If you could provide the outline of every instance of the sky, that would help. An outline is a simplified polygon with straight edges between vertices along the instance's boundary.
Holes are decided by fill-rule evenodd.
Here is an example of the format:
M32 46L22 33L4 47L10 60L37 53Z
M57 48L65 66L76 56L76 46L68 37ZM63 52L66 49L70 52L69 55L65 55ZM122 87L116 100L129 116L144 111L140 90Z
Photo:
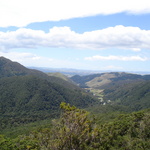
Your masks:
M68 68L88 70L100 70L123 71L143 71L150 72L150 0L0 0L0 55L7 58L20 63L25 66L30 67L64 68Z

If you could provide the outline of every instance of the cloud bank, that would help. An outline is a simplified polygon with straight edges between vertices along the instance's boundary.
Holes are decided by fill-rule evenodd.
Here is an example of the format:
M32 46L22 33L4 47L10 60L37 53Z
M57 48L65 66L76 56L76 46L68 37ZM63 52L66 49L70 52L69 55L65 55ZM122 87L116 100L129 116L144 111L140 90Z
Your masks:
M35 22L53 21L57 21L74 18L90 16L101 15L106 15L124 12L132 14L141 14L150 13L150 5L149 0L96 0L11 0L0 0L0 27L6 27L11 26L24 27L29 24Z
M87 63L85 66L84 64L77 61L74 62L74 61L66 59L58 59L52 58L48 56L41 56L33 53L27 52L21 53L23 52L13 52L13 51L8 53L2 52L0 52L0 56L2 56L12 60L13 61L18 62L25 66L32 67L39 67L56 68L64 68L65 65L65 68L72 68L73 65L76 68L82 69L86 67Z
M85 60L92 60L90 61L97 60L110 60L125 61L145 61L149 59L145 57L135 56L115 56L111 55L109 56L105 56L95 55L97 56L87 57L86 56Z
M105 29L92 31L90 32L85 32L81 34L77 33L73 31L68 27L54 27L49 30L49 33L45 33L44 31L21 28L15 31L1 32L0 33L0 51L4 51L15 48L36 48L41 46L46 47L68 48L81 49L96 49L98 50L110 48L126 49L130 49L134 51L140 51L140 49L150 49L150 30L141 30L140 28L136 27L127 27L120 25L119 26L111 27Z

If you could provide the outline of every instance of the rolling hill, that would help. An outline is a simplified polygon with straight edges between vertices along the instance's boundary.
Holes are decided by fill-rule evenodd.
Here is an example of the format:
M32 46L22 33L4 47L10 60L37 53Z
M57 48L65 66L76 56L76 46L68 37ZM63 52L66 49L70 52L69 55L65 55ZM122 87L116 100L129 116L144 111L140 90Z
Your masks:
M123 83L127 83L128 81L128 83L139 80L143 81L146 80L150 80L150 75L141 75L128 73L122 72L111 72L109 73L94 74L90 75L82 76L76 75L70 78L74 81L74 82L78 84L79 86L84 88L85 87L96 88L103 89L111 84L113 84L117 82L121 82L121 84Z
M55 72L53 73L47 73L48 76L57 77L69 82L73 84L75 83L70 79L70 78L63 74L59 72Z
M132 111L136 111L150 107L150 75L143 75L133 74L122 72L112 72L108 73L96 74L85 76L78 76L78 75L71 77L72 80L77 83L80 87L88 89L96 96L103 95L98 99L102 99L103 103L101 104L105 104L108 102L112 105L119 105L126 106Z
M132 111L136 111L148 108L150 108L150 80L148 81L139 81L137 80L131 83L128 83L128 82L121 85L121 84L118 85L117 83L108 87L103 91L105 96L103 97L106 99L108 99L116 103L116 104L123 105L129 107Z

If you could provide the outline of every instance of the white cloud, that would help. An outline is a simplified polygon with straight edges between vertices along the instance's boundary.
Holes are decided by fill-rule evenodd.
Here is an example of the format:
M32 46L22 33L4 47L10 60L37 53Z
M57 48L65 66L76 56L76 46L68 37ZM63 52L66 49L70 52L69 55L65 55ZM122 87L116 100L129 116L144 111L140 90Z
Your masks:
M139 48L132 48L133 51L138 52L142 50Z
M150 30L141 30L140 28L136 27L127 27L120 25L119 26L111 27L100 30L97 30L89 32L85 32L82 34L77 33L73 31L68 27L54 27L49 30L49 33L46 33L40 30L35 30L23 28L21 28L15 31L4 32L0 32L0 49L1 51L8 50L14 48L36 48L40 46L49 47L63 47L68 48L89 49L100 49L113 48L126 49L130 49L134 51L140 51L140 49L150 49Z
M150 13L150 5L149 0L0 0L0 20L1 18L0 25L2 27L15 26L22 27L34 22L53 21L57 21L67 19L75 18L79 17L92 16L100 14L104 14L104 15L117 13L124 12L135 14L148 13Z
M111 55L109 56L105 56L95 55L97 56L87 57L86 56L85 60L92 60L90 61L97 60L110 60L125 61L145 61L149 59L145 57L135 56L115 56Z
M4 52L0 52L0 57L2 56L16 62L18 62L23 65L25 66L34 67L39 67L56 68L72 68L73 65L75 67L73 68L78 68L83 67L83 68L85 67L84 64L81 63L76 61L75 62L71 60L65 59L66 60L62 59L52 59L54 58L40 56L32 53L13 52L6 53Z
M25 66L43 67L52 67L51 64L57 64L57 61L53 59L52 58L39 56L35 54L31 53L14 52L10 52L6 53L7 52L0 52L0 56L1 56L5 57L13 61L18 62Z
M24 61L25 60L26 61L31 60L35 60L40 59L42 58L34 54L30 53L26 53L12 52L7 53L3 52L0 52L0 56L3 56L7 58L12 60L13 61L20 62L20 63Z

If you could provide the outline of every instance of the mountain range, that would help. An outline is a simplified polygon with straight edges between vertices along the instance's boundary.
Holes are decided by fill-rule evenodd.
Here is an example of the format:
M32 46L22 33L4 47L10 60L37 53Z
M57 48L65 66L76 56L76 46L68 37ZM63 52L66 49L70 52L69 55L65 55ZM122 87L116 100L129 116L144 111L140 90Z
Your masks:
M150 107L150 75L144 75L134 74L122 72L110 72L95 74L86 75L84 76L76 75L69 78L64 75L60 73L46 73L33 69L29 69L18 63L10 60L0 56L0 123L2 129L9 125L12 126L22 123L26 123L33 122L39 120L43 120L49 118L54 118L60 115L60 111L59 106L61 102L65 102L76 106L80 108L86 108L91 106L102 112L104 107L101 107L106 104L105 109L106 110L112 109L113 111L117 108L119 111L124 110L132 112L144 109Z
M61 73L70 77L76 75L84 76L89 75L96 74L105 73L103 72L107 73L112 72L111 70L89 70L81 69L65 68L56 68L40 67L26 67L30 69L34 69L47 73L53 73L57 72ZM125 71L133 74L139 74L143 75L150 74L150 72L148 71ZM122 71L112 71L114 72L120 72Z
M143 75L120 72L109 72L82 76L76 75L69 78L59 72L53 73L45 73L32 69L27 68L18 63L0 56L0 149L4 150L43 149L60 149L64 150L77 149L89 149L93 150L97 149L138 149L149 150L150 144L150 108L150 83L150 75Z

